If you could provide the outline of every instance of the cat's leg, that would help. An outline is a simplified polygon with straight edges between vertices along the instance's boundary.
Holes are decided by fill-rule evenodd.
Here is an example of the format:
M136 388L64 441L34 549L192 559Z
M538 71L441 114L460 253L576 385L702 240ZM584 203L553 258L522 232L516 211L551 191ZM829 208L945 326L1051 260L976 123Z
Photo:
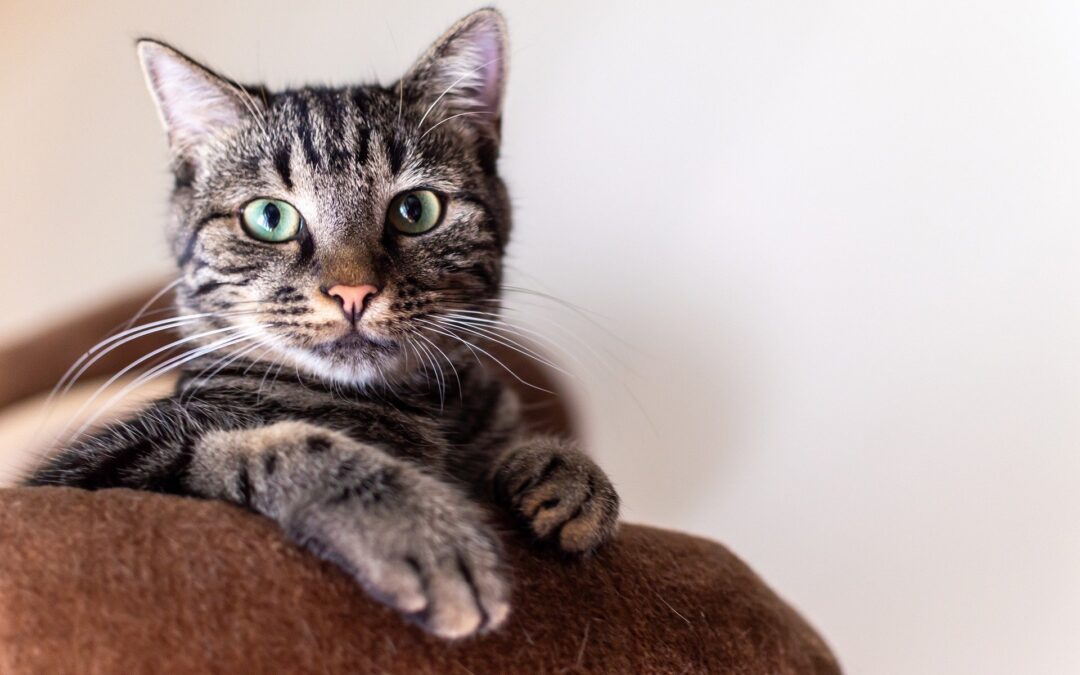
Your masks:
M293 421L246 430L210 432L198 440L185 482L194 493L242 504L277 521L291 539L347 570L376 598L397 609L430 632L450 639L498 627L508 614L507 586L500 570L499 545L494 533L484 524L479 510L449 485L372 446L310 423Z
M532 436L516 441L497 458L490 471L490 478L497 501L517 515L532 535L543 541L549 541L568 553L588 553L612 537L616 529L619 507L619 499L610 481L601 469L571 442L548 436Z

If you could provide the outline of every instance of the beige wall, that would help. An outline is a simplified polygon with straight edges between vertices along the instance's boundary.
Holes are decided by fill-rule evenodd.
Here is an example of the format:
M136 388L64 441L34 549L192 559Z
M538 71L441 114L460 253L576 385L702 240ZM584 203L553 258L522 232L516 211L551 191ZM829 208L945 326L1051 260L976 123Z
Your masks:
M633 350L568 311L553 315L601 354L609 348L626 364L606 371L584 346L578 388L588 420L590 445L622 489L628 518L696 531L728 542L823 629L852 673L1080 673L1080 5L1074 2L847 2L826 2L571 3L505 2L514 42L503 169L518 205L514 279L597 311ZM169 268L159 232L166 187L164 146L130 46L144 32L173 41L240 79L267 79L273 84L394 77L421 48L472 2L91 2L5 0L0 6L1 336Z

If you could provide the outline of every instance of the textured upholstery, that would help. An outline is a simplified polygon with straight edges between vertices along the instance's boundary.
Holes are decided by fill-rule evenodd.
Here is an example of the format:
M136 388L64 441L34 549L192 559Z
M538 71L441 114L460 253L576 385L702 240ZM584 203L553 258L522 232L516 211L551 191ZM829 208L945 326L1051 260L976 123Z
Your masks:
M0 561L0 672L324 672L435 673L588 672L832 673L837 668L822 640L747 567L720 545L691 536L639 526L625 525L616 542L588 561L570 561L530 549L508 533L508 561L514 581L514 609L509 625L497 633L451 645L427 636L369 598L349 577L285 541L271 522L226 504L119 490L90 493L69 489L41 488L0 490L0 539L10 544Z

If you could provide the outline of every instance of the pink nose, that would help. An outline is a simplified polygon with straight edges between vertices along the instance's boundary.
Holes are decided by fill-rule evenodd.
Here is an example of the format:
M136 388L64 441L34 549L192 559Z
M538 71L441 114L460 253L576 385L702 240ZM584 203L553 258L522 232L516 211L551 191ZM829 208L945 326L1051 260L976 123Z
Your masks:
M338 301L347 319L354 323L359 319L371 297L379 292L378 288L369 284L357 286L336 285L329 288L326 293Z

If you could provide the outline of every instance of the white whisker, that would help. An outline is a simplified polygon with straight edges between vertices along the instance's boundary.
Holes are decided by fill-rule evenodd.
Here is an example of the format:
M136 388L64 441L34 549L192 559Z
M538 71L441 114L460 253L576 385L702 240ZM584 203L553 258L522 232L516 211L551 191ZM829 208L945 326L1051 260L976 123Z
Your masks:
M446 361L450 367L454 375L458 390L459 397L463 396L463 392L459 375L457 370L452 360L447 355L436 343L425 336L417 333L417 336L429 343Z
M169 344L154 350L136 360L110 377L89 399L84 402L73 416L72 420L76 419L84 413L89 405L96 401L100 394L119 379L142 363L164 352L172 349L179 345L212 335L224 332L234 332L242 329L238 327L228 327L201 333L177 340Z
M452 338L462 343L471 351L476 350L482 353L491 359L519 382L524 385L542 392L554 395L554 392L526 381L504 363L489 352L452 332L433 327L439 325L432 322L426 322L430 324L429 329L435 332ZM473 354L479 360L474 351Z
M150 299L146 301L124 327L125 330L131 328L138 319L143 316L146 311L156 302L167 293L178 285L183 282L183 277L179 277L169 283L153 295Z
M445 327L452 326L476 336L487 339L510 349L520 354L552 369L568 377L573 377L572 374L535 351L508 337L500 336L492 331L460 321L447 319L443 317L436 317L441 319L440 323Z
M440 369L434 356L430 349L425 345L418 343L416 346L422 350L430 361L433 373L439 393L440 399L440 411L443 407L445 398L445 386ZM416 336L420 337L419 332Z
M190 361L212 352L219 348L249 339L251 335L230 336L210 345L197 348L156 366L139 376L115 395L92 416L81 425L68 439L65 445L70 445L77 439L106 411L125 396L155 377ZM237 326L207 332L178 341L142 357L109 378L80 408L73 416L73 420L79 418L90 404L120 378L139 364L161 352L175 347L178 343L228 331L234 332L240 330Z
M194 392L199 388L196 382L200 380L211 380L225 368L238 359L260 347L265 347L266 341L258 341L253 345L247 346L240 350L231 353L219 358L187 381L193 384L178 397L178 403L183 405L186 395L189 401L194 396ZM217 365L215 370L208 375L204 376L206 372Z
M471 322L476 322L490 326L495 330L511 333L526 340L538 340L553 348L574 361L578 366L585 368L586 364L575 352L551 336L534 329L514 323L496 313L471 310L455 309L453 313L445 316ZM574 340L588 351L603 365L603 360L587 341L568 329L546 317L540 317L550 323L561 332ZM489 318L482 316L462 316L466 312L470 314L489 315L497 318Z
M166 318L125 330L98 343L85 352L63 375L46 400L48 406L58 393L66 394L80 377L96 362L115 349L129 342L155 333L173 329L209 317L223 318L242 315L255 312L246 312L214 313L205 313ZM72 378L72 371L79 370Z

